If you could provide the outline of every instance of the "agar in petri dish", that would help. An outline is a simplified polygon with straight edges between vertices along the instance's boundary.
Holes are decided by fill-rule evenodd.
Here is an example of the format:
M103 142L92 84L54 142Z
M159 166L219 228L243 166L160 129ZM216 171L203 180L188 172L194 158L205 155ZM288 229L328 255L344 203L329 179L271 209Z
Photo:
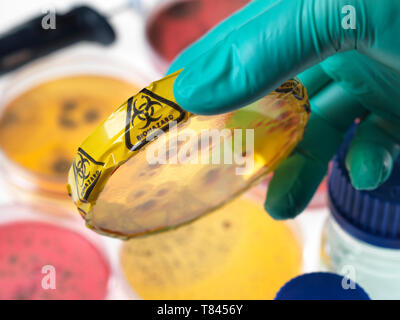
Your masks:
M71 230L44 222L30 221L18 221L0 225L0 300L7 299L13 300L18 299L30 300L45 299L104 299L107 294L110 271L108 263L98 249L81 235ZM54 272L55 281L52 285L50 272Z
M68 190L79 211L89 227L101 233L122 238L128 238L166 230L189 222L224 205L260 181L287 157L303 136L309 116L309 106L306 90L297 79L290 80L266 96L247 106L225 114L212 116L193 115L182 110L173 99L172 87L179 71L158 81L154 82L123 104L84 141L79 149L69 173Z
M52 193L59 193L66 196L65 185L69 168L72 162L78 144L129 95L138 90L135 86L123 80L109 76L83 74L62 77L41 83L24 92L9 102L4 106L0 116L0 147L7 160L14 165L16 172L23 171L24 177L28 176L38 189L45 189ZM48 183L52 183L49 187Z
M292 229L287 223L271 219L261 206L244 198L238 198L222 208L193 223L171 231L147 237L128 240L124 243L121 253L121 263L124 274L132 289L143 299L273 299L281 286L286 282L300 273L302 266L302 254L301 245Z
M123 237L131 237L175 227L193 220L208 212L216 209L257 183L278 165L287 156L302 137L308 117L308 112L299 106L295 107L295 97L273 93L248 106L227 114L212 116L193 116L150 144L118 168L109 178L91 211L89 223L96 230ZM206 128L227 133L225 138L203 135ZM237 139L234 132L239 129L241 144L238 149L233 141ZM182 163L183 155L190 150L192 155L186 163ZM156 159L161 158L157 163L149 164L149 156L154 153ZM253 131L254 141L247 137L247 131L242 129ZM232 154L232 160L224 158L226 154ZM240 156L242 161L235 161L235 156ZM243 173L238 174L241 168Z
M162 7L151 16L147 24L146 33L151 46L164 61L170 62L176 57L178 53L202 36L221 21L247 4L249 0L179 0Z

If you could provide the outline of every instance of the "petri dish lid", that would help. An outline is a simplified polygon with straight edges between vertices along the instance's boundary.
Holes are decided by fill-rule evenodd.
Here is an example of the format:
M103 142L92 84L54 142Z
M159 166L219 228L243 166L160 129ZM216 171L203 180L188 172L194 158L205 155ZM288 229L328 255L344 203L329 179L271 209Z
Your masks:
M175 101L172 90L173 84L180 70L150 85L131 98L102 123L81 145L69 173L68 190L79 211L86 221L87 226L101 233L122 238L129 238L166 230L189 222L224 205L261 180L287 157L303 136L310 112L306 90L297 79L290 80L265 97L243 108L222 115L210 116L194 115L183 110Z

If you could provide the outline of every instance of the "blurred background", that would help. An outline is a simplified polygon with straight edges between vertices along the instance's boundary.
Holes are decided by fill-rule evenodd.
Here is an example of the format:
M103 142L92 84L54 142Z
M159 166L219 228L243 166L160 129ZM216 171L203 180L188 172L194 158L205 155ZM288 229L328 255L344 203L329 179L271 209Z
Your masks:
M218 22L246 4L248 0L132 0L42 1L16 0L0 2L0 145L1 151L0 202L0 299L214 299L272 299L280 287L289 279L304 272L320 270L320 234L328 211L326 207L326 188L324 182L305 214L289 223L272 221L263 210L267 180L228 206L190 225L162 234L126 242L101 236L87 229L65 192L66 176L77 148L82 141L97 125L130 96L152 81L162 77L174 57ZM52 13L56 14L55 23L57 37L53 38L38 27L37 22L47 15L46 24L51 27ZM54 270L56 287L52 288L51 274ZM27 23L36 17L36 23Z

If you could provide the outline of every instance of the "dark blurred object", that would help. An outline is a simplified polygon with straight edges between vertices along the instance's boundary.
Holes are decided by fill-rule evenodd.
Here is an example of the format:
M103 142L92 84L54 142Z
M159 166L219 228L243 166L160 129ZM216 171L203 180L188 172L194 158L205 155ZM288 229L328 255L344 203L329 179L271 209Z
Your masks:
M64 14L55 14L55 29L46 29L41 25L47 14L37 17L23 24L12 29L0 38L0 75L13 70L33 60L44 56L50 53L81 41L87 41L96 42L106 46L113 43L116 37L115 32L105 17L97 12L93 9L86 6L79 6Z
M280 289L275 298L275 300L370 300L370 298L363 288L348 278L341 276L342 275L326 272L314 272L301 275L289 281Z

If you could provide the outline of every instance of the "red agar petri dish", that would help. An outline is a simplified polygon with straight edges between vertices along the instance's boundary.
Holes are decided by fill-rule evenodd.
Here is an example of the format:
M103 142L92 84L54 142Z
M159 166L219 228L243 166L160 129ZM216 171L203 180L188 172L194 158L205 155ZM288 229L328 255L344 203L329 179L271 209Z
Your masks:
M82 235L72 230L49 223L37 221L16 221L0 225L0 300L6 299L10 300L21 299L25 300L58 299L63 300L82 299L91 299L96 300L105 298L107 293L110 270L108 263L96 247Z
M150 16L147 24L146 33L147 38L152 48L165 63L171 62L181 51L199 38L224 19L247 4L251 0L178 0L161 7Z

